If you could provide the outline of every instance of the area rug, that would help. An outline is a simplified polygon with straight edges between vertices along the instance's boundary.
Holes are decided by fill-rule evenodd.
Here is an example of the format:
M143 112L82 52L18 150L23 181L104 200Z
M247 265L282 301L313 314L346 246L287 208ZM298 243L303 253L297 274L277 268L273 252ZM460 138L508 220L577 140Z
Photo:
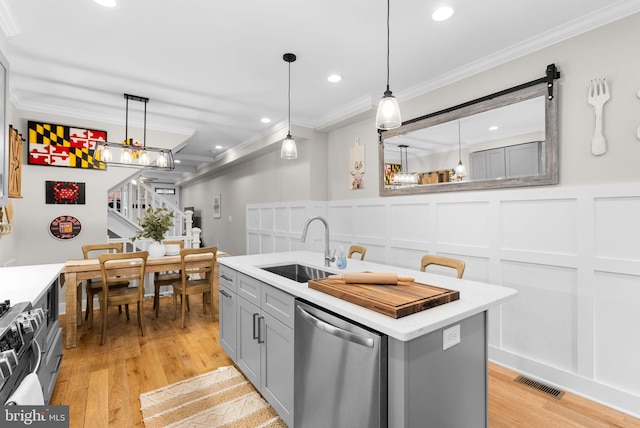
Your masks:
M140 395L141 409L145 428L189 427L272 428L287 427L275 411L256 391L248 380L234 366L226 366L209 373L192 378L158 389Z

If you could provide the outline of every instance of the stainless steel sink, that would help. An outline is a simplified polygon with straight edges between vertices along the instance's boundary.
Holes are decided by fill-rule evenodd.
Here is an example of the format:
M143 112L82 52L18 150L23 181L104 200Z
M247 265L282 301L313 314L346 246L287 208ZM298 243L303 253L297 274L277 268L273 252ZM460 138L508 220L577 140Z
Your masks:
M333 274L332 272L328 272L320 269L305 265L297 264L290 264L286 265L269 266L261 268L262 269L301 283L305 283L311 280L321 279Z

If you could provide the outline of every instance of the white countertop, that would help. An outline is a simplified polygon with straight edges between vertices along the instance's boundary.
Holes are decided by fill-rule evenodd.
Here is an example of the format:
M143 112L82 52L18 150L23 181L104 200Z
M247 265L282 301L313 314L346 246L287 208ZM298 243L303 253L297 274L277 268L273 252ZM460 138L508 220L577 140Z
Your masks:
M401 341L408 341L484 311L516 296L517 291L510 288L473 281L363 261L348 259L347 269L339 270L333 263L331 267L324 267L324 254L305 251L240 256L227 257L216 259L219 263L246 274L280 289L294 296L302 298ZM307 283L299 283L262 269L267 266L291 264L293 263L305 264L338 274L349 272L361 272L365 271L387 273L397 273L403 276L412 276L418 282L460 291L460 299L449 303L397 319L392 318L308 287Z
M22 302L29 302L34 303L41 297L53 280L59 276L64 264L53 264L31 265L0 268L0 299L3 301L7 299L11 300L11 304Z

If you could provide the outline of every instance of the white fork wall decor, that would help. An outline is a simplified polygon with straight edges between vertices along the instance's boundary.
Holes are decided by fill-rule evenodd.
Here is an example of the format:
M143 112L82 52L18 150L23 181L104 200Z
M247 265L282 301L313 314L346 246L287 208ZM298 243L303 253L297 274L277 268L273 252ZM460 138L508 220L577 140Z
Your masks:
M595 126L594 133L592 140L591 150L593 155L603 155L607 150L607 143L603 129L603 109L604 105L610 98L610 91L606 79L602 78L598 78L591 81L588 94L588 103L594 107L595 115Z

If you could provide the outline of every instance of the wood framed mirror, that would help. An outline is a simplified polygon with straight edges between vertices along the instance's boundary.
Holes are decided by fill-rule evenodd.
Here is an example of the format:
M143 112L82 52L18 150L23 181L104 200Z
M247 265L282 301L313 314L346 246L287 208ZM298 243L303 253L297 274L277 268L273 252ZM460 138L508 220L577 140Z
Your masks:
M554 82L561 76L553 63L547 66L545 77L443 110L404 122L399 128L379 132L380 195L385 196L468 190L477 190L557 184L559 179L558 152L557 88ZM460 162L466 171L458 170Z

